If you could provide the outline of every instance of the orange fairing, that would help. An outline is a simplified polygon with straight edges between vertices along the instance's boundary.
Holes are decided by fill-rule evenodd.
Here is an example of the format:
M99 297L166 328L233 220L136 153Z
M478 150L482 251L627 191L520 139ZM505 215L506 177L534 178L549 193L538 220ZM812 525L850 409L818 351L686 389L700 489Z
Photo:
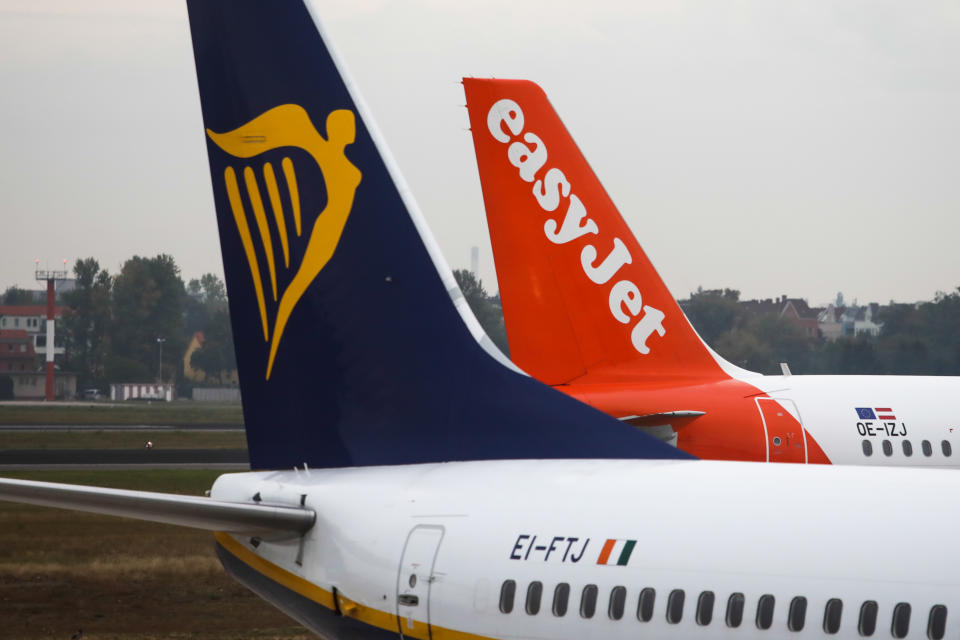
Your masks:
M693 410L704 415L668 419L669 424L676 433L678 447L702 459L787 462L831 463L822 448L782 404L790 402L771 398L749 384L732 378L715 382L678 384L676 380L638 380L631 383L610 383L559 385L557 389L615 417L654 414L678 409Z
M767 453L763 425L750 395L758 392L749 385L729 378L727 380L702 384L678 385L673 381L653 382L644 385L616 383L606 384L562 385L557 388L613 416L641 415L679 408L703 411L703 416L670 421L671 426L677 433L677 445L684 450L701 458L730 460L767 461Z
M600 366L633 361L637 370L662 375L720 378L725 377L688 322L540 88L528 81L463 79L513 361L548 385L566 383Z

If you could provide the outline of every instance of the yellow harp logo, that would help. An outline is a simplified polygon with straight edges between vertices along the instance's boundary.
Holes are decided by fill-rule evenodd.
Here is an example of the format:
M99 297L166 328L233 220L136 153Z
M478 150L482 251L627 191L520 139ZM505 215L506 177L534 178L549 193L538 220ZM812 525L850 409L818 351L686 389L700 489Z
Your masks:
M283 332L292 312L308 287L331 258L338 244L351 209L362 174L345 156L344 148L355 141L356 126L353 111L336 109L328 115L326 125L327 139L318 133L305 110L298 105L288 104L275 107L236 129L224 133L206 132L212 141L225 152L239 159L248 159L278 148L293 147L306 151L318 165L324 177L327 193L327 205L315 218L307 243L296 272L284 291L277 292L277 264L270 227L254 168L248 165L242 169L244 183L265 258L272 296L271 309L276 309L271 327L263 279L234 166L228 166L224 172L225 184L234 219L249 266L257 298L265 343L269 342L269 355L265 378L269 379ZM283 256L283 269L292 268L286 215L282 208L276 173L271 163L265 162L261 168ZM281 160L281 167L290 198L295 234L302 235L301 209L294 164L288 156Z

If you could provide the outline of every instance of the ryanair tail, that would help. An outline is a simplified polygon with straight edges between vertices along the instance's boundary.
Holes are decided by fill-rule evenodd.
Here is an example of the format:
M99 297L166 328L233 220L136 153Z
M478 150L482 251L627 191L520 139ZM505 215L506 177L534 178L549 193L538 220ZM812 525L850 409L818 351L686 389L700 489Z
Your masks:
M724 379L722 361L704 344L682 312L539 86L527 80L463 79L512 358L522 369L551 386L579 380L616 381L619 375L633 381L645 375L660 380L671 378Z
M686 455L540 384L491 354L494 349L475 321L366 112L311 11L301 0L223 2L188 0L188 5L205 131L234 334L252 469L327 467L506 458L623 458L682 457Z

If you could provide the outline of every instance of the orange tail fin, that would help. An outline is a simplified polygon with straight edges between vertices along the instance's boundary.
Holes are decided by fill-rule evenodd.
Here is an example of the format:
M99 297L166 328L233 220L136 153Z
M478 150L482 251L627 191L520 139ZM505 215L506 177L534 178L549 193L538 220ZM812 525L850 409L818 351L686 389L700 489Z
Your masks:
M531 82L516 80L463 79L499 283L512 359L530 374L548 384L564 384L590 373L590 379L630 374L657 377L723 377L722 370L682 312L539 86Z

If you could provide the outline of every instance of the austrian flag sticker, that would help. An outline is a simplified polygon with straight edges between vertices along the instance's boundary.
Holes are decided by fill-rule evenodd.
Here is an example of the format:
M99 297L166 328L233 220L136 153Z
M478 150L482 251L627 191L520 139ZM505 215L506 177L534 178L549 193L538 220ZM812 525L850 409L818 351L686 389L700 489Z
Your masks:
M602 548L597 561L597 565L607 565L626 566L634 548L636 544L636 540L629 540L607 539Z

